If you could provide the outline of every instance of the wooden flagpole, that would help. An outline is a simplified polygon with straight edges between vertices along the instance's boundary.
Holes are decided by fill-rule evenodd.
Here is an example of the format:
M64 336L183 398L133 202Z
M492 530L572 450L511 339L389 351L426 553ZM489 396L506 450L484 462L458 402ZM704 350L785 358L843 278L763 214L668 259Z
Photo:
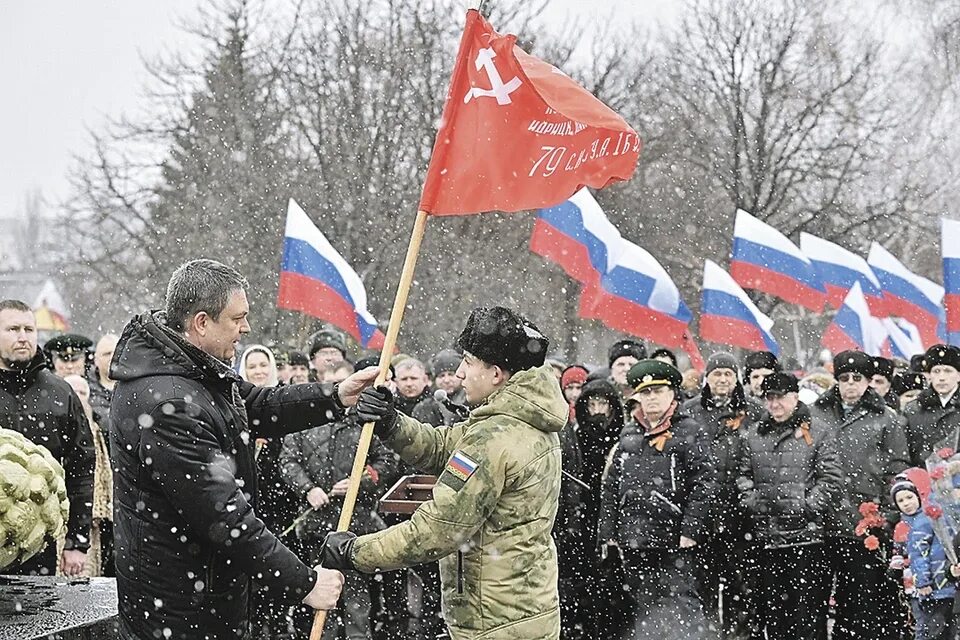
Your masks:
M398 286L379 363L379 372L374 384L381 385L386 381L390 363L395 347L413 279L414 272L425 230L427 212L419 209L413 228ZM336 530L341 532L349 529L374 431L374 423L370 422L363 426L350 477L350 481ZM327 612L319 609L315 615L309 638L313 640L321 640Z

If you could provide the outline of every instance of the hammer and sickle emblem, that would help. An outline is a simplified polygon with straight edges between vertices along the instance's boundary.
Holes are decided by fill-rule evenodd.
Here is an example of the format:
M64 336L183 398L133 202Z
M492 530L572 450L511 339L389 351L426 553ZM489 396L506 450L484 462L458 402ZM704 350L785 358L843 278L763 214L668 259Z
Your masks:
M506 105L512 102L510 94L521 86L521 80L515 76L505 84L493 60L497 56L492 48L484 48L479 50L475 62L476 70L485 70L491 85L491 89L484 89L473 87L467 92L464 98L464 104L469 103L471 99L482 97L494 97L499 105Z

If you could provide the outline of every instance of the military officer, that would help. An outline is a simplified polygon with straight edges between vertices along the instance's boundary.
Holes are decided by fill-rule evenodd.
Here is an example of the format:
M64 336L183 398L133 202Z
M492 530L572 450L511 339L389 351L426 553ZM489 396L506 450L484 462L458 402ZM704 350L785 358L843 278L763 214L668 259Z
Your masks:
M420 506L411 519L379 532L358 537L350 533L331 533L327 539L323 567L366 572L399 569L426 562L440 560L444 617L453 640L558 639L560 624L557 587L557 555L551 532L556 515L561 477L561 450L558 434L565 425L569 411L551 366L543 366L549 342L535 325L507 308L475 308L457 342L464 356L457 371L472 410L466 420L450 427L435 428L398 413L391 393L383 388L371 389L357 404L360 419L375 422L377 435L410 465L439 477L431 500Z

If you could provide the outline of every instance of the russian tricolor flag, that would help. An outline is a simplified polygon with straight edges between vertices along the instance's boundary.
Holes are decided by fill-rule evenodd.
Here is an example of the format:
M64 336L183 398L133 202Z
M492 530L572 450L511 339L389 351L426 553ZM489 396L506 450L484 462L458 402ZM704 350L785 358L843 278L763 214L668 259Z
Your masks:
M882 323L888 335L891 355L908 361L916 354L924 353L925 347L918 328L911 323L902 319L896 320L889 318L883 318Z
M860 256L838 245L807 233L800 232L800 249L814 266L825 288L828 304L840 310L847 295L855 283L860 283L862 294L866 299L873 314L877 316L886 316L882 289L879 281L865 260Z
M769 351L779 356L781 349L771 333L773 321L760 311L744 291L730 275L714 262L707 260L704 267L702 304L699 331L701 337L712 342L758 351Z
M899 316L920 329L923 343L929 345L938 343L937 328L942 316L943 287L910 271L894 256L878 243L873 242L866 261L881 284L887 312L892 316Z
M757 290L805 307L816 312L822 311L825 303L825 290L813 265L794 243L778 230L744 211L738 210L736 215L730 273L734 280L744 288Z
M695 363L699 357L699 351L687 332L692 313L680 297L679 290L660 263L644 249L624 238L608 219L589 191L583 188L562 204L539 211L530 242L531 250L561 266L568 275L583 284L580 303L580 315L585 318L598 319L609 327L646 338L669 347L686 349Z
M367 310L367 297L362 281L295 201L291 199L288 206L278 297L278 307L300 311L331 323L349 333L365 348L382 349L385 335L377 328L376 320Z
M858 282L854 283L833 320L824 333L821 341L822 345L836 354L845 350L859 350L876 357L882 354L884 342L887 338L887 332L882 322L871 314L867 301Z
M946 328L948 344L960 345L960 221L942 219L942 249L945 293L944 302L946 310Z

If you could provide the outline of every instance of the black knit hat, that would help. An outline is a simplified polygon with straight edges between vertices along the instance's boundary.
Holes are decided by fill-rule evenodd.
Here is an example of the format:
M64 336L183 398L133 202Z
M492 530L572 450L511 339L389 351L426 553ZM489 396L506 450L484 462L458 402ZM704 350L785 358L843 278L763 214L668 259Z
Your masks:
M921 494L915 484L905 474L898 474L895 479L890 491L891 500L896 506L896 498L897 494L903 491L908 491L913 493L917 498L918 502L922 502Z
M960 371L960 348L952 345L939 344L930 347L924 355L923 366L923 371L929 373L933 367L940 365L950 366Z
M775 372L764 378L760 388L763 395L770 393L783 395L792 392L799 393L799 383L797 378L793 374L782 372Z
M631 356L639 360L647 359L647 353L646 348L643 343L630 338L617 341L608 349L608 367L612 367L613 363L618 359L625 356Z
M926 379L921 373L911 372L903 372L894 376L892 380L892 389L898 396L911 391L922 391L927 387Z
M515 372L544 365L549 341L534 324L506 307L480 307L472 311L457 341L457 346L488 364L496 365L509 372Z
M734 355L727 352L719 352L711 355L707 360L704 375L707 375L717 369L729 369L736 373L739 369L739 365Z
M871 378L876 371L876 367L874 358L861 351L853 350L839 352L833 359L834 371L834 376L838 377L843 374L848 373L857 373L867 378Z
M766 351L761 351L748 354L744 360L744 374L747 379L753 370L760 369L769 369L776 372L783 370L776 356L772 352Z
M431 361L431 369L434 377L444 372L456 372L462 360L462 354L452 349L444 349L437 353Z

